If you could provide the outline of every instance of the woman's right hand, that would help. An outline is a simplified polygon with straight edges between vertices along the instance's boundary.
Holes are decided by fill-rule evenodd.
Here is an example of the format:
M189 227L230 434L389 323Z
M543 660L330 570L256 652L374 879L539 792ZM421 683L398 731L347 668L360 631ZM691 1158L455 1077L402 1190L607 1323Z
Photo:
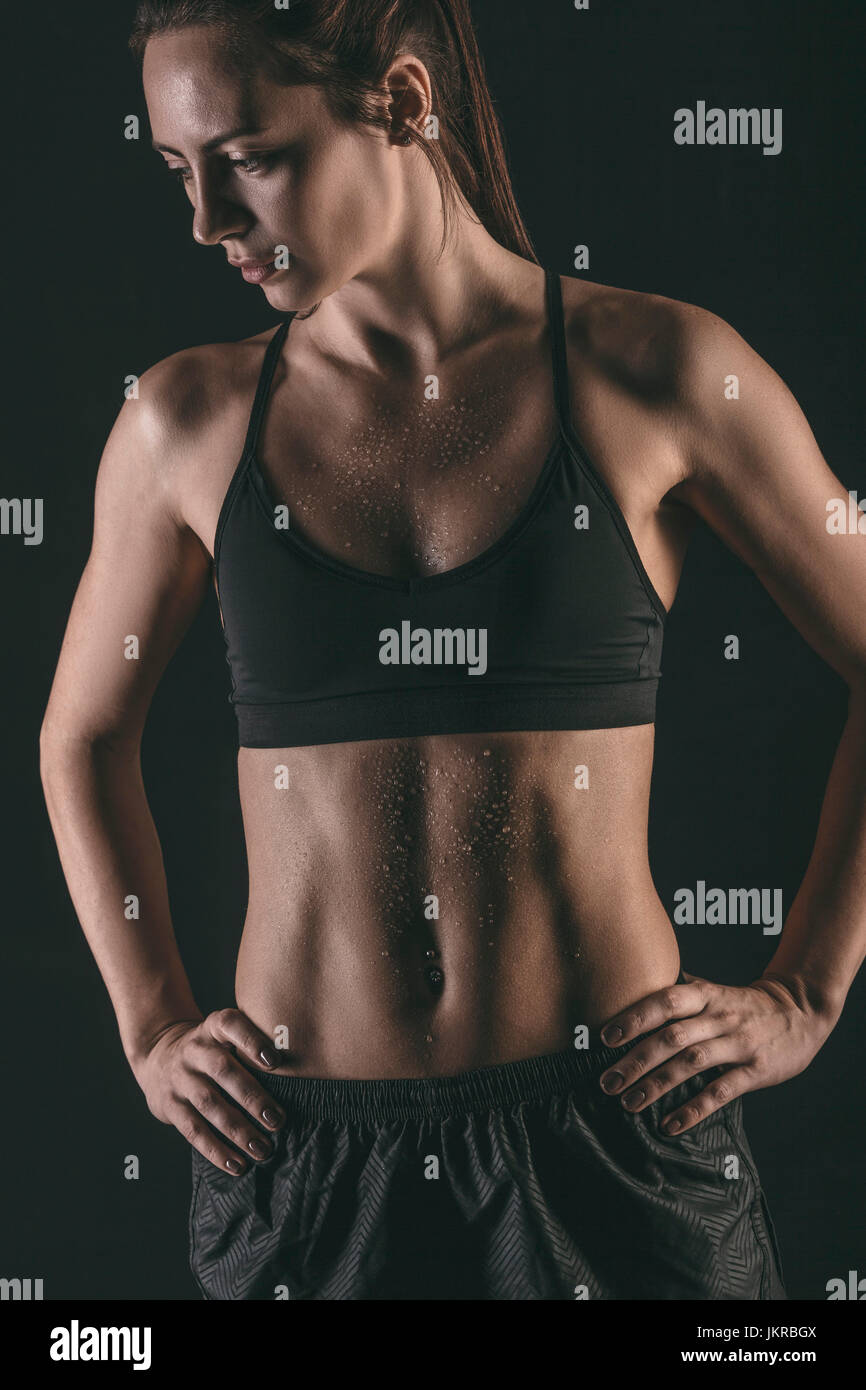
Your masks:
M163 1123L174 1125L195 1149L221 1170L239 1176L247 1170L250 1160L262 1161L272 1156L272 1142L258 1125L275 1132L286 1120L281 1108L242 1063L247 1062L261 1068L277 1063L271 1040L238 1009L228 1008L213 1012L202 1020L184 1020L168 1026L131 1066L152 1114Z

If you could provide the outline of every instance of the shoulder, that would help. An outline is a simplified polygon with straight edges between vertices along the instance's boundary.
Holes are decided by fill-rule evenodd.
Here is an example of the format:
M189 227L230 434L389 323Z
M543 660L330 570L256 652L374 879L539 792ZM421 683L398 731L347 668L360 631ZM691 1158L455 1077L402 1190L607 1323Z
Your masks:
M135 391L125 401L112 430L97 482L97 490L112 482L123 491L145 491L155 498L160 496L181 525L186 523L210 488L218 485L240 458L253 399L265 349L273 333L273 328L247 339L186 347L159 360L141 374Z
M738 367L770 373L771 369L729 323L712 312L694 304L660 295L564 278L563 286L569 344L591 356L598 365L616 373L635 390L663 391L682 398L719 369L734 370Z
M681 443L686 461L712 437L723 444L738 434L753 432L769 417L783 430L796 424L797 405L783 380L730 323L706 308L660 295L600 285L566 278L563 283L569 348L622 391L652 407L655 418L664 418ZM692 467L685 461L684 473Z
M245 404L250 407L266 346L274 330L270 329L253 337L235 342L220 342L184 348L158 361L144 372L139 379L137 403L143 408L138 412L142 429L157 436L161 445L174 444L185 446L224 424L226 416Z

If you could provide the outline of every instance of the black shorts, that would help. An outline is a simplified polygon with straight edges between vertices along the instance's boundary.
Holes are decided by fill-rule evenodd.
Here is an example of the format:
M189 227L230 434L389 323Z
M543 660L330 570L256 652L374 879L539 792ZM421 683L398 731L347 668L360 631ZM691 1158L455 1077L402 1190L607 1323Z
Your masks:
M566 1300L583 1299L749 1300L786 1298L776 1240L736 1099L680 1137L660 1130L660 1120L703 1086L717 1070L690 1078L636 1115L598 1086L599 1074L628 1048L590 1051L568 1051L438 1078L379 1081L322 1080L255 1073L288 1113L272 1158L234 1179L192 1150L193 1191L190 1215L190 1265L203 1296L210 1300Z

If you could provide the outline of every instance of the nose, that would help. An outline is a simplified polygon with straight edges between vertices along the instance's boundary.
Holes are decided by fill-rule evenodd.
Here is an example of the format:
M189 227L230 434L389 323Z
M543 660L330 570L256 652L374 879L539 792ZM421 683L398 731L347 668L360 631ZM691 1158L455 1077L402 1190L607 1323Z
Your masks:
M228 236L244 234L248 230L251 220L248 213L237 204L225 198L213 182L200 178L197 182L192 232L194 240L201 245L217 244Z

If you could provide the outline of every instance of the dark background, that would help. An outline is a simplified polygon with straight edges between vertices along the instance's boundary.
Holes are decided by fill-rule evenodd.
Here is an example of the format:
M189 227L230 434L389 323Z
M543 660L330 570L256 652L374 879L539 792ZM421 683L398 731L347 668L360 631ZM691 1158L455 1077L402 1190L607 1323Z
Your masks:
M49 0L7 24L7 83L16 80L19 136L6 148L6 342L9 348L2 494L44 497L46 535L40 547L2 536L4 789L4 1139L0 1172L0 1276L43 1277L46 1298L197 1298L187 1267L188 1146L150 1116L123 1057L109 1001L68 899L38 783L38 732L69 607L90 546L94 478L103 444L122 402L123 378L190 344L247 337L278 321L262 294L225 268L221 251L194 246L184 192L170 185L152 151L140 83L124 47L133 4L107 0L81 7ZM862 105L860 4L801 0L671 0L663 5L593 1L588 13L563 0L532 4L472 0L480 41L505 131L518 198L542 262L572 275L572 247L590 244L589 279L695 302L732 323L793 389L841 486L866 491L862 407ZM669 912L677 886L782 887L786 910L804 872L845 707L844 685L805 644L748 571L702 526L694 537L666 639L650 826L652 871ZM232 971L245 907L246 869L235 774L236 731L213 591L158 689L144 738L144 777L163 846L176 930L201 1008L232 1003ZM746 1124L779 1233L790 1296L823 1300L828 1279L865 1266L862 1089L864 979L858 979L834 1034L804 1075L745 1099ZM701 99L709 105L784 108L783 153L771 158L756 147L676 147L672 113ZM679 928L684 968L729 983L747 983L767 962L777 940L750 926ZM741 634L741 661L720 661L721 640L730 631ZM126 1154L141 1157L141 1180L123 1180ZM123 139L127 114L141 115L141 140Z

